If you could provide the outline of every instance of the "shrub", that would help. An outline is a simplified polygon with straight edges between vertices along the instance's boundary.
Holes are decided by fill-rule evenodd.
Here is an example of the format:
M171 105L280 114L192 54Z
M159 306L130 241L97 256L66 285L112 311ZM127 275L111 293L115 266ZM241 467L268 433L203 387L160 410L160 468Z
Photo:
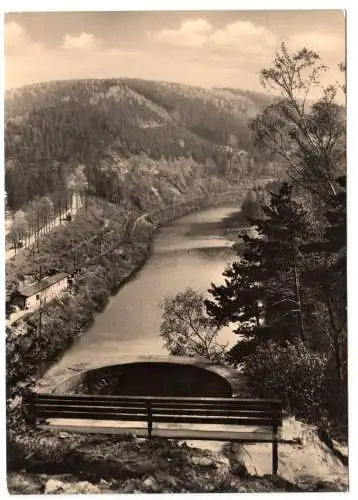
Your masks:
M282 399L288 412L311 422L321 422L325 412L322 403L323 399L327 365L327 357L323 354L312 351L301 340L293 343L287 342L284 346L275 344L271 342L263 346L259 346L245 364L245 373L252 394L257 397L269 397Z

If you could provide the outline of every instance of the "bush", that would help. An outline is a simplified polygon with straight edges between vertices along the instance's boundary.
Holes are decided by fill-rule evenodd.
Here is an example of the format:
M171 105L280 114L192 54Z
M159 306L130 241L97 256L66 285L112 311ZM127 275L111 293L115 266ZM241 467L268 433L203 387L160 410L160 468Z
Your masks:
M282 399L285 408L289 413L314 423L321 422L325 414L323 405L327 363L327 357L323 354L312 351L300 340L293 343L287 342L284 346L275 344L271 342L263 346L259 346L254 353L245 363L245 372L252 395L256 397L269 398L269 397Z

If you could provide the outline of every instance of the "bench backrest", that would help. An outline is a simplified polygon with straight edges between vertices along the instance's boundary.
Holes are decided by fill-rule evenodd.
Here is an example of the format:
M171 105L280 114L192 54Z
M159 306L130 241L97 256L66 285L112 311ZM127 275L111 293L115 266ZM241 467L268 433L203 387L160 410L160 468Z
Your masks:
M275 429L282 425L281 408L281 402L277 400L267 399L206 398L157 397L127 396L70 395L39 394L32 393L24 402L29 414L35 418L92 419L105 420L141 421L151 423L188 423L265 426L271 426Z

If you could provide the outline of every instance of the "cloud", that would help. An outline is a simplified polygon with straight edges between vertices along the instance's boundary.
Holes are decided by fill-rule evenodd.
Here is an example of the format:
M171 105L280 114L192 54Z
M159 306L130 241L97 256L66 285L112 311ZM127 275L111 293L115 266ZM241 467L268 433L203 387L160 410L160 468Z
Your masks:
M150 34L149 36L159 41L180 47L200 47L206 42L208 34L212 31L213 27L205 19L198 19L194 20L189 20L182 22L180 28L176 30L174 29L163 29L153 36Z
M317 32L310 32L306 33L301 33L293 36L288 39L288 45L291 50L296 50L305 47L309 49L314 50L318 52L332 52L344 50L345 44L344 38L332 35L325 34Z
M81 78L86 77L90 78L119 76L114 68L126 68L129 72L135 64L139 53L123 50L119 47L105 47L100 39L89 33L81 33L75 36L67 34L59 41L58 46L47 46L32 39L23 26L15 22L10 22L5 25L6 56L5 61L5 88L11 88L36 82L72 78Z
M254 53L256 54L265 53L275 47L277 43L277 37L265 27L255 25L249 21L237 21L239 22L229 24L223 29L216 30L210 35L210 40L217 48L228 49L235 49L240 51L244 48L249 53Z
M84 32L83 32L78 35L74 36L68 34L64 35L62 47L65 50L92 51L98 48L100 44L100 40L96 38L93 34Z
M273 33L263 26L257 26L249 21L240 21L228 24L221 29L217 29L204 19L199 18L182 22L178 29L164 29L156 33L150 33L149 36L154 41L179 47L196 48L206 48L213 52L222 53L222 54L235 51L237 54L244 53L251 55L257 55L266 54L273 51L278 42L277 38Z
M5 47L7 51L12 49L17 48L22 46L30 40L25 29L22 25L14 21L5 24Z

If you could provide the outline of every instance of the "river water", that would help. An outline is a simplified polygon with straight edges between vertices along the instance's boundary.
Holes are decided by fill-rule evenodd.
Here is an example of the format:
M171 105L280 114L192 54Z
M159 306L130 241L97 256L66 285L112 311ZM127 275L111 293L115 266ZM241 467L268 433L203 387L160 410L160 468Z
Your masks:
M154 355L167 354L159 335L161 315L160 303L166 295L174 294L188 287L206 293L212 281L217 284L223 281L222 273L229 261L234 257L227 231L227 223L239 210L238 205L232 205L217 207L193 213L176 220L159 230L154 239L151 254L143 268L112 298L104 311L96 317L95 322L85 334L70 348L56 365L56 370L90 362L107 362L124 355ZM221 339L232 344L238 339L227 329L221 334Z

